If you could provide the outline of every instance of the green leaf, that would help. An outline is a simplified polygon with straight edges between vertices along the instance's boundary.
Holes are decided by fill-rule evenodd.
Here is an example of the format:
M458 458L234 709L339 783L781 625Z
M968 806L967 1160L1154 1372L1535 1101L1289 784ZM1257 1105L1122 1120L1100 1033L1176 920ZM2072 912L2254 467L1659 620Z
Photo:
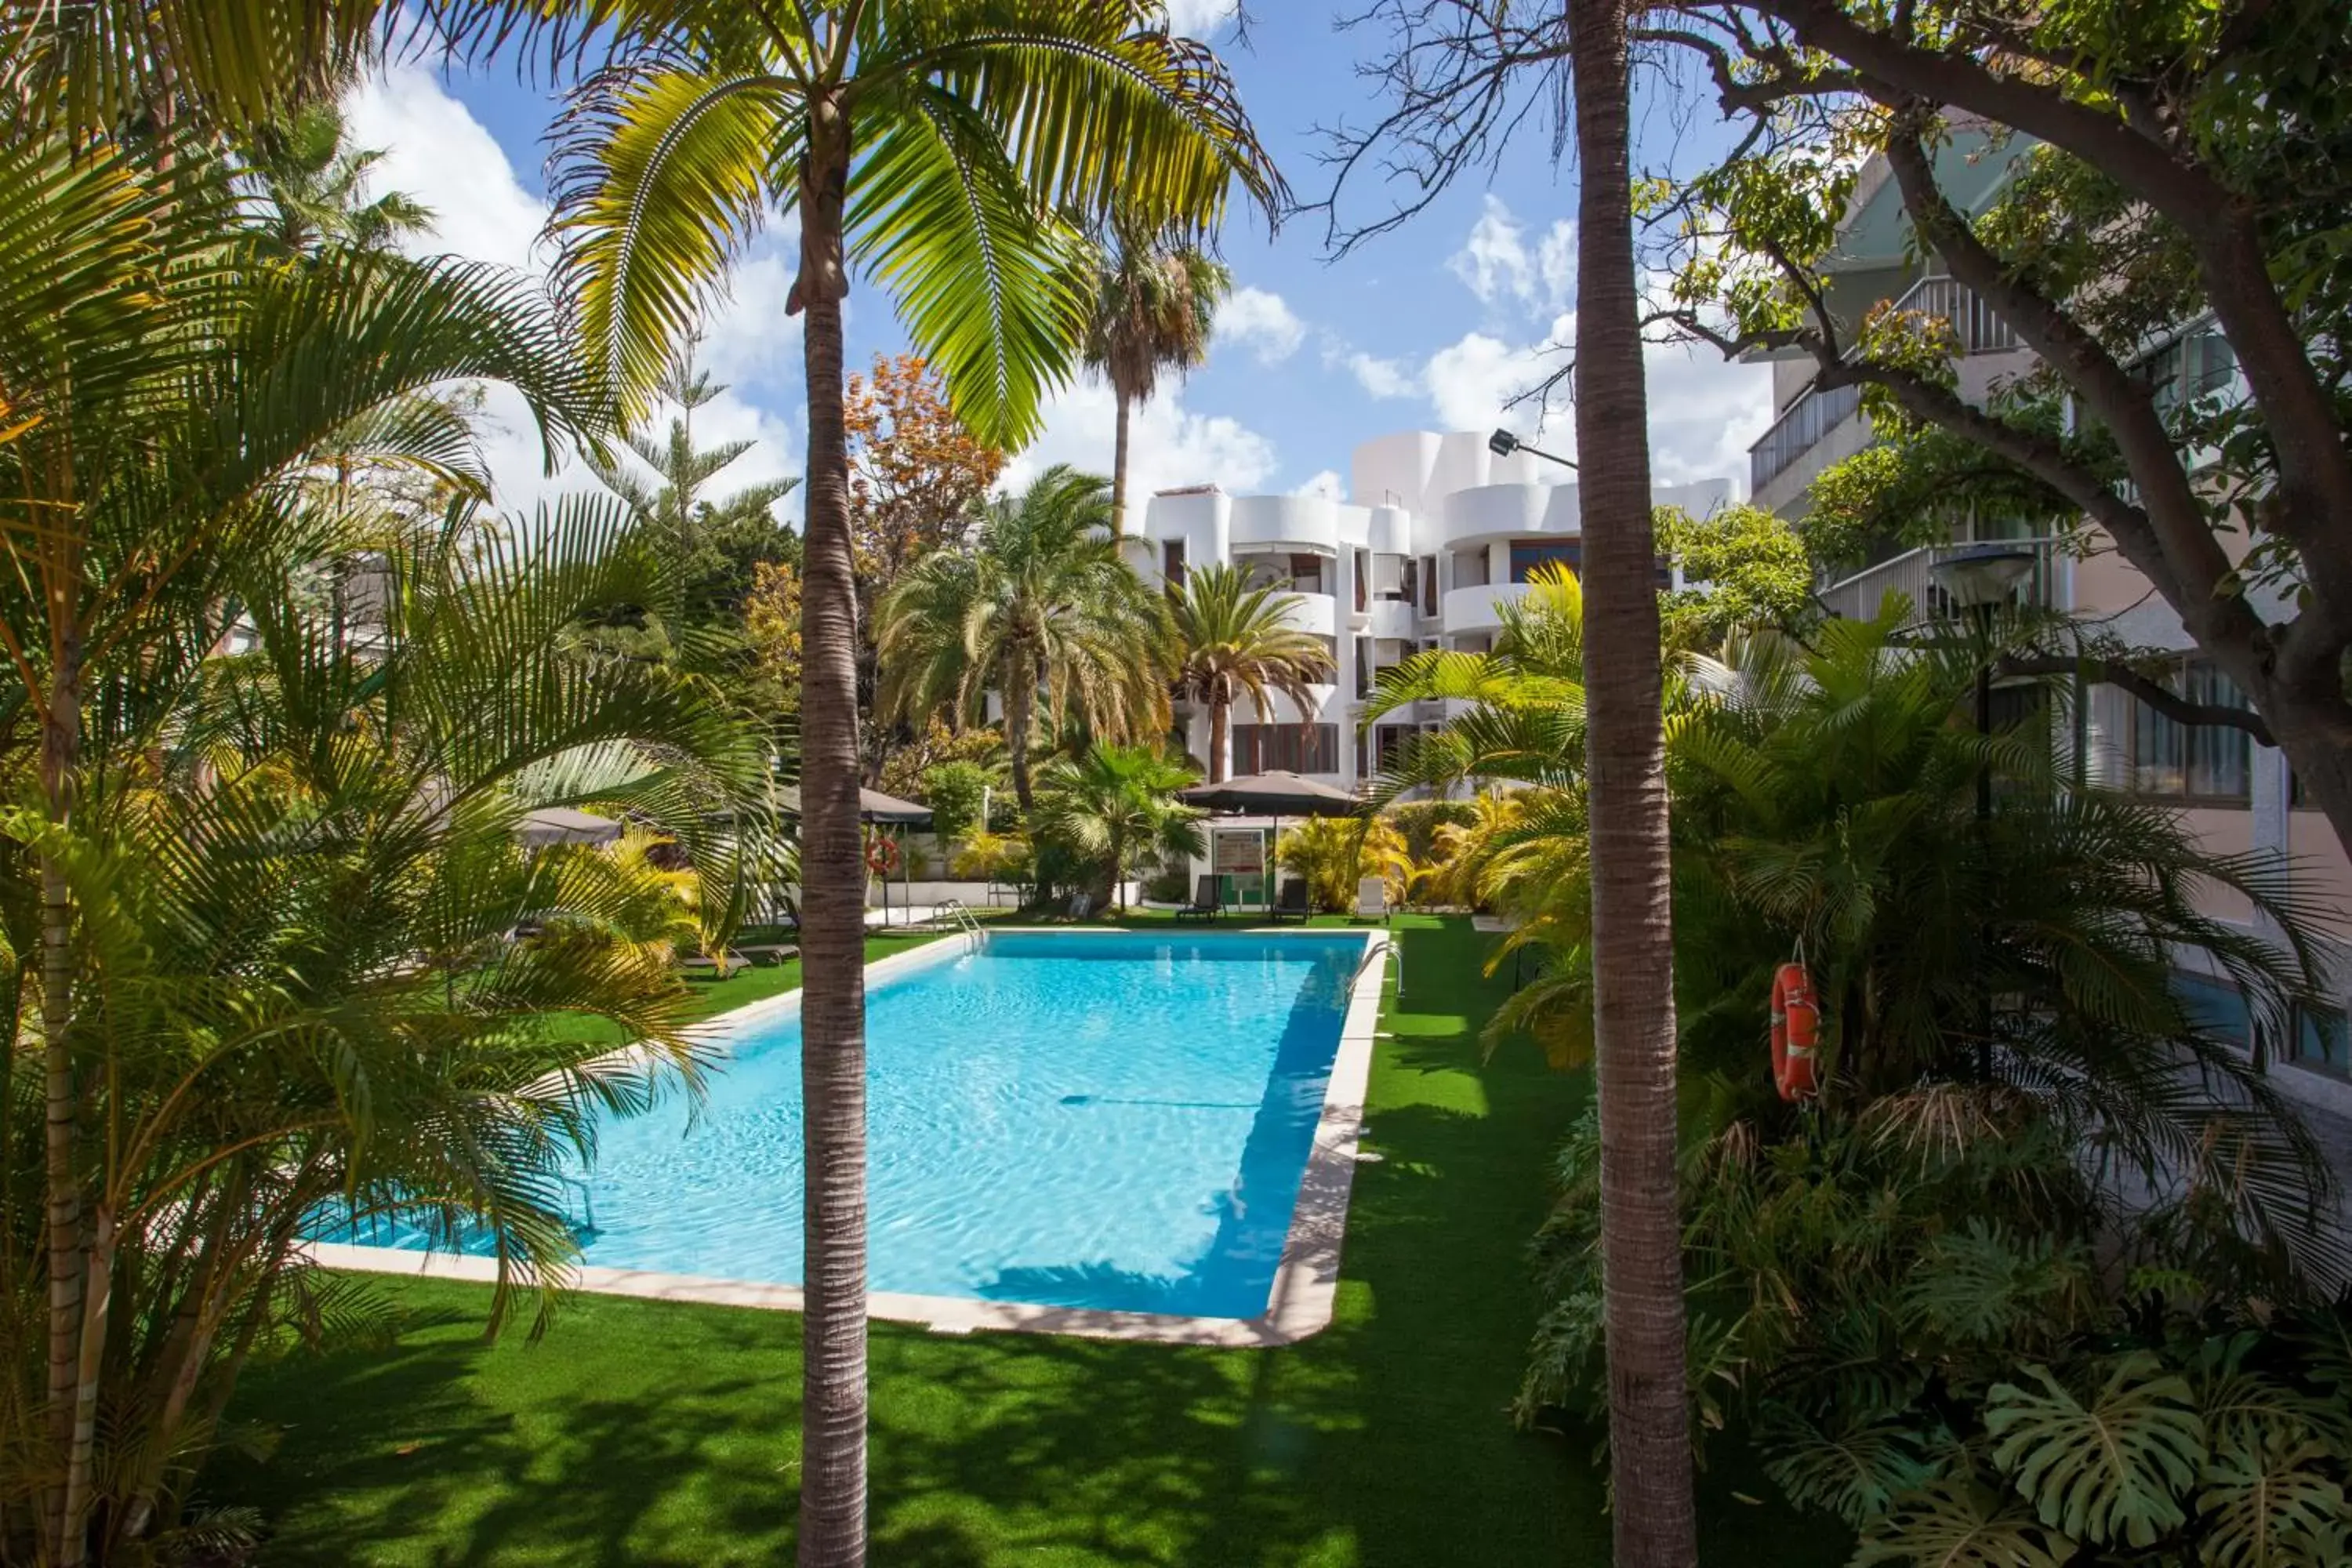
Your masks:
M2204 1430L2186 1380L2163 1372L2157 1358L2143 1351L2120 1359L2093 1403L2086 1406L2042 1366L2027 1368L2042 1393L2004 1382L1991 1388L1985 1426L1995 1441L1994 1463L2034 1505L2043 1522L2090 1542L2146 1546L2186 1520L2179 1498L2195 1480L2206 1458Z
M1831 1510L1851 1526L1861 1528L1885 1512L1899 1496L1922 1487L1937 1477L1938 1467L1922 1455L1922 1436L1900 1419L1836 1425L1827 1431L1782 1406L1771 1406L1759 1427L1761 1445L1770 1456L1763 1468L1794 1504Z
M1905 1495L1864 1534L1849 1568L1885 1563L1912 1564L1919 1568L2059 1568L2077 1552L2077 1542L2038 1523L2021 1505L1973 1479L1958 1477Z
M2342 1488L2320 1469L2329 1452L2316 1442L2291 1444L2274 1439L2258 1450L2232 1444L2209 1465L2196 1505L2208 1529L2200 1559L2213 1568L2335 1568L2346 1556L2346 1499Z

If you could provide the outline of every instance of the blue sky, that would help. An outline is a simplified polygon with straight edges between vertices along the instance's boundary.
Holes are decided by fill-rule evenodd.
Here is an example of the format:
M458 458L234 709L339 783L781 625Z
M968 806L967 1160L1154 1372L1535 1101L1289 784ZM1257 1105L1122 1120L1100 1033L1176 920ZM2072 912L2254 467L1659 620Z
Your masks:
M1536 426L1538 413L1503 405L1560 363L1555 345L1573 340L1574 169L1552 164L1541 126L1529 126L1493 175L1457 186L1403 227L1334 261L1319 215L1302 215L1269 240L1261 218L1237 216L1222 246L1236 286L1209 364L1137 416L1134 491L1213 479L1237 494L1330 487L1342 495L1351 446L1391 430ZM409 65L364 86L351 104L355 140L386 153L380 185L416 194L438 215L436 232L418 246L532 268L544 264L543 139L552 104L506 68L448 76ZM1338 30L1334 18L1361 0L1258 0L1245 46L1233 40L1229 0L1173 0L1174 23L1223 47L1260 132L1297 195L1311 199L1328 186L1318 127L1363 121L1381 107L1356 68L1383 45L1379 32ZM804 432L798 325L782 309L791 279L790 226L776 226L754 246L709 331L704 360L731 393L700 416L697 437L757 440L728 479L797 473ZM1726 366L1710 352L1660 346L1650 353L1654 461L1661 482L1725 476L1744 490L1747 447L1769 421L1769 374L1760 367ZM1653 171L1688 164L1719 142L1711 107L1654 75L1636 103L1640 162ZM1013 479L1057 459L1108 470L1112 409L1106 390L1081 382L1055 399L1040 442L1014 460ZM853 294L848 319L852 368L906 345L884 295L866 287ZM541 479L520 429L494 440L491 458L509 506L581 481ZM1342 216L1361 220L1383 211L1386 194L1368 184L1354 192ZM1569 408L1557 401L1545 417L1548 447L1571 448Z

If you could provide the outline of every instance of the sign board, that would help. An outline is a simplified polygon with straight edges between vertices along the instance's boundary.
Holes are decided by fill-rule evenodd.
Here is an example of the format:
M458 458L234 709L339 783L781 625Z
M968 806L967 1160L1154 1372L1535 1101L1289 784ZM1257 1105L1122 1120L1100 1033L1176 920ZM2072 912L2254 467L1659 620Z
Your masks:
M1227 829L1214 831L1213 837L1213 870L1220 876L1257 877L1264 873L1265 839L1261 829Z

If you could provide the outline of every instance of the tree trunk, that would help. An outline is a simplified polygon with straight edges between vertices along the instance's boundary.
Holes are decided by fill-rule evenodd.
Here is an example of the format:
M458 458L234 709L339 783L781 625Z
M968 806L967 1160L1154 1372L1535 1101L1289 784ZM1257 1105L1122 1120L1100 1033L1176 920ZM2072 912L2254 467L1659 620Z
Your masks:
M1125 532L1127 484L1129 455L1130 416L1132 400L1124 393L1115 391L1116 415L1112 513L1114 536L1123 536Z
M1227 699L1213 694L1210 699L1211 732L1208 762L1210 783L1224 783L1230 775L1228 758L1230 734L1231 701Z
M42 965L41 1021L45 1063L45 1185L48 1279L47 1372L48 1430L59 1472L46 1510L51 1539L48 1560L58 1568L78 1568L86 1553L86 1524L75 1505L77 1491L88 1488L87 1463L77 1472L73 1462L79 1390L85 1281L81 1190L76 1164L79 1102L69 1030L73 975L73 899L58 853L46 848L40 855ZM52 829L62 832L69 821L80 735L79 636L68 620L57 628L49 710L40 732L42 785Z
M811 105L810 148L802 174L802 266L794 294L803 309L809 436L805 470L802 817L803 1074L804 1131L804 1277L803 1450L797 1560L805 1568L861 1568L866 1560L867 1387L866 1131L866 1052L862 988L864 868L861 852L856 678L857 619L848 508L841 302L846 292L842 220L849 159L849 131L837 101L820 97Z
M1631 216L1626 0L1570 0L1569 11L1580 182L1575 408L1583 557L1596 1060L1602 1144L1601 1180L1614 1548L1616 1568L1690 1568L1696 1563L1676 1180L1675 1023L1673 1002L1668 806L1664 763L1660 624L1655 595L1645 397Z
M1029 737L1034 717L1034 666L1024 648L1016 648L1013 658L1007 661L1004 687L1005 727L1009 773L1022 813L1025 818L1034 807L1034 791L1029 759Z

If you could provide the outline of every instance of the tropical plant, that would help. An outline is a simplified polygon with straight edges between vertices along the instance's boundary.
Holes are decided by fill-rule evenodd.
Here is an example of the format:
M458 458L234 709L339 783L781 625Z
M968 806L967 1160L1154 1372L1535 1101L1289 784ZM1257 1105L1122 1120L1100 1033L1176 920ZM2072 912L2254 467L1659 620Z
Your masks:
M971 833L950 860L950 870L956 878L969 879L1006 880L1018 879L1030 868L1033 858L1032 847L1026 838L1017 834L1002 834L983 829Z
M257 129L245 153L246 175L255 191L259 231L289 255L314 251L328 245L377 250L431 228L434 214L404 192L367 193L371 178L383 156L382 151L348 146L341 110L331 102L311 102Z
M1116 405L1111 526L1115 534L1125 533L1131 410L1152 397L1162 371L1181 374L1205 363L1217 310L1232 289L1229 270L1193 245L1183 232L1159 230L1124 209L1115 214L1091 248L1090 300L1084 348L1086 363L1109 384Z
M1169 761L1153 748L1097 742L1078 759L1057 759L1045 771L1032 823L1039 840L1058 846L1096 869L1099 889L1115 890L1121 914L1127 910L1126 888L1130 871L1139 864L1203 855L1206 846L1200 810L1176 799L1177 792L1197 782L1197 775L1181 763Z
M933 829L943 842L963 837L974 826L985 826L984 806L996 776L978 763L967 761L951 761L934 765L922 775L922 798L933 812Z
M886 672L881 712L919 721L942 710L958 722L983 721L991 694L1002 698L1010 778L1024 812L1035 808L1030 761L1034 727L1042 720L1050 734L1076 721L1091 734L1122 743L1164 732L1168 722L1171 626L1166 605L1125 562L1107 528L1108 493L1103 480L1057 464L1019 494L990 502L969 547L937 550L910 571L881 607L878 642Z
M1381 878L1391 900L1402 900L1412 866L1398 827L1382 816L1369 818L1318 818L1304 821L1284 831L1276 847L1276 865L1299 876L1307 885L1310 902L1318 910L1336 911L1352 908L1362 879Z
M1516 795L1497 789L1482 790L1468 803L1453 803L1468 813L1467 819L1456 818L1437 823L1431 831L1431 851L1422 858L1423 894L1429 903L1482 909L1490 900L1485 882L1489 863L1504 847L1505 837L1519 826L1525 803Z
M1236 701L1247 698L1263 723L1268 720L1273 695L1286 697L1304 717L1314 710L1313 686L1333 679L1334 663L1325 640L1292 624L1297 597L1272 585L1251 586L1245 574L1228 563L1211 563L1190 572L1173 611L1180 661L1174 676L1177 697L1206 705L1212 724L1208 761L1212 783L1226 778L1232 710Z
M772 204L796 216L800 265L788 308L803 312L807 399L802 707L803 1050L807 1188L801 1562L833 1568L864 1562L866 1542L863 926L857 810L856 604L843 396L842 310L853 259L888 291L917 350L944 374L960 420L984 442L1017 447L1035 430L1045 393L1072 370L1087 321L1075 233L1057 221L1100 222L1115 209L1192 237L1214 231L1236 180L1273 211L1284 194L1213 52L1166 30L1157 0L757 0L722 11L647 5L617 16L618 28L658 43L599 78L576 104L562 144L556 224L567 240L565 277L600 363L634 414L719 284L730 256Z

